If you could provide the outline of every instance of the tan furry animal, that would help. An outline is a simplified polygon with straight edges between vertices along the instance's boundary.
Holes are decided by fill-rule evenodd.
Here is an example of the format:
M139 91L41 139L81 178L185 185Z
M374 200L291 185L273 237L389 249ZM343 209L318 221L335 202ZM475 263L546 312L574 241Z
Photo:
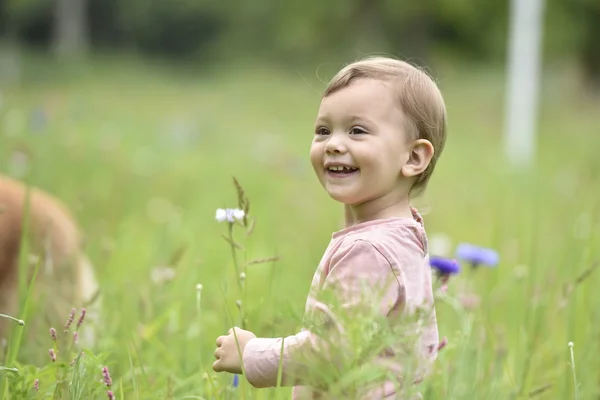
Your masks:
M34 288L35 297L34 306L26 321L27 332L23 344L31 343L28 339L32 337L46 341L51 323L60 333L72 307L78 310L97 293L98 287L92 265L82 249L82 237L74 218L66 207L55 197L39 189L30 188L29 226L28 282L34 270L35 259L39 260L38 276ZM18 265L27 188L22 182L0 175L0 313L22 318L18 313ZM8 336L11 321L0 317L0 341ZM88 309L86 319L95 317L96 310Z

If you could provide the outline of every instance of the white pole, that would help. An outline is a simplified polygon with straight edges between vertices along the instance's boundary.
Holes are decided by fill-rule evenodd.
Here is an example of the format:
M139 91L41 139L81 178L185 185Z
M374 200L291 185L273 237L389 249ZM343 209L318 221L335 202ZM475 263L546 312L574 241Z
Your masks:
M510 163L515 166L530 166L534 158L536 139L538 90L540 75L541 38L543 29L543 22L544 0L511 0L509 48L508 49L508 93L506 101L505 150Z

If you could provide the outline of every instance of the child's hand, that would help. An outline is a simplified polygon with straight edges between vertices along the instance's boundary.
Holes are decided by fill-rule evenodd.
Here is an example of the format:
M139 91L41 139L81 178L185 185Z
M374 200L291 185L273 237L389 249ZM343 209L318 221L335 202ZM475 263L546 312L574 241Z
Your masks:
M235 327L230 329L227 336L219 336L216 341L217 347L214 353L215 357L218 360L213 363L213 370L216 372L227 372L241 374L242 372L242 361L239 354L243 354L245 346L251 339L256 338L256 335L249 331L248 331ZM234 329L239 345L239 353L233 331Z

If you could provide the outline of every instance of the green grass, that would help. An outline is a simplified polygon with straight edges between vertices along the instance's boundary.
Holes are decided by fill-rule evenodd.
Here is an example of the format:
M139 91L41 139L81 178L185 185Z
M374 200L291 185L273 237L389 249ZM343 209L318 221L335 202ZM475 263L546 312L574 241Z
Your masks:
M106 311L95 354L103 355L93 366L98 390L103 358L110 369L118 399L228 398L210 391L228 386L232 377L224 373L210 380L215 338L230 328L221 289L227 281L227 304L235 321L237 317L235 282L230 250L222 236L227 227L214 221L215 209L238 205L231 177L236 175L250 199L250 212L257 220L254 232L245 242L247 260L278 255L280 261L248 266L244 304L249 329L261 336L285 336L298 331L310 280L333 231L341 228L343 210L322 191L307 161L313 122L323 86L312 69L285 72L264 67L223 66L221 70L196 71L130 62L100 61L89 68L67 69L37 58L27 64L22 85L3 88L0 115L0 173L15 172L14 152L25 149L32 157L27 178L71 205L85 233L88 253L95 265L101 283ZM568 342L573 341L580 400L600 396L600 273L596 272L577 285L567 301L561 304L563 288L600 259L600 165L599 106L579 96L561 74L549 73L544 77L536 170L518 174L507 166L502 151L504 80L498 71L473 67L437 71L447 103L450 121L449 141L426 194L415 202L423 210L429 235L445 233L456 243L466 241L497 249L502 257L499 268L465 272L450 284L450 296L466 291L481 295L481 303L473 312L438 302L439 334L449 337L449 346L440 354L435 373L423 387L426 399L520 399L543 387L538 399L575 398ZM289 388L255 391L242 381L241 387L227 395L233 398L289 398ZM155 285L150 276L154 269L168 264L182 250L173 281ZM43 107L48 118L38 131L31 126L32 111ZM47 353L51 339L45 347L22 343L21 351ZM196 308L196 283L203 284L200 316ZM12 373L0 370L0 379Z

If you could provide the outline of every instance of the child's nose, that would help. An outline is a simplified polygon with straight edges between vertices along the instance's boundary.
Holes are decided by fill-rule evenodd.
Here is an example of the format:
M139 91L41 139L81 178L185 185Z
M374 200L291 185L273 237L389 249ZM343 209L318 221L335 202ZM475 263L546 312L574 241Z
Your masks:
M344 139L341 135L331 135L331 136L328 141L325 149L328 154L343 153L345 153L347 150Z

